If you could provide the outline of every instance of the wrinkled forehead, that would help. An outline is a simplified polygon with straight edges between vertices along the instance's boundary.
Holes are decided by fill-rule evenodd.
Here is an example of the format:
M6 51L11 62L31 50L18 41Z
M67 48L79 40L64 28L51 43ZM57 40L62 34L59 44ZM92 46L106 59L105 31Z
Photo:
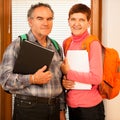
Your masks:
M53 12L47 7L42 6L42 7L35 8L31 16L34 17L39 17L37 16L45 18L53 17Z

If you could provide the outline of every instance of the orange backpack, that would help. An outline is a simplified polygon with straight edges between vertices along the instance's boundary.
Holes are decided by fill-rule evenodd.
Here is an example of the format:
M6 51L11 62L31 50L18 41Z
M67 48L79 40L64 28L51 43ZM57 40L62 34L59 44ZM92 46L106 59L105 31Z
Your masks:
M119 94L120 88L120 60L118 52L114 49L113 48L109 48L105 47L101 44L103 53L103 79L98 88L100 93L102 97L103 98L107 99L111 99L115 97ZM86 49L88 52L89 54L90 43L95 40L98 40L96 36L92 35L90 35L90 36L86 38L82 44L82 49ZM70 37L65 40L63 46L65 56L72 40L71 37Z

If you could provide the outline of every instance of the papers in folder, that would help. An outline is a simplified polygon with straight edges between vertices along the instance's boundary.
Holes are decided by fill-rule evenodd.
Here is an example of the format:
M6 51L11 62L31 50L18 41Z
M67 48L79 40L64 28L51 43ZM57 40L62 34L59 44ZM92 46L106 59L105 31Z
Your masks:
M52 60L54 53L54 52L48 49L42 47L31 42L27 40L22 42L21 43L20 50L17 58L15 62L14 69L13 68L13 73L24 74L32 74L34 73L39 69L45 65L46 65L48 69L49 67L49 66Z
M89 65L88 52L85 50L68 50L67 52L67 56L68 62L70 66L71 69L74 70L78 71L79 72L89 72ZM90 84L86 84L78 82L75 82L74 88L72 89L77 89L86 90L91 89L92 85Z

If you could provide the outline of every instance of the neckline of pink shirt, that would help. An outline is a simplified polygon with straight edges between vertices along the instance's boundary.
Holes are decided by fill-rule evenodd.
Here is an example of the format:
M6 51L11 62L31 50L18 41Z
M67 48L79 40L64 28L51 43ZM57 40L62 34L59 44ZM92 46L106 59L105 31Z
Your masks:
M76 36L72 34L72 39L74 42L78 42L84 40L86 37L87 36L89 35L88 31L85 31L83 34L79 35Z

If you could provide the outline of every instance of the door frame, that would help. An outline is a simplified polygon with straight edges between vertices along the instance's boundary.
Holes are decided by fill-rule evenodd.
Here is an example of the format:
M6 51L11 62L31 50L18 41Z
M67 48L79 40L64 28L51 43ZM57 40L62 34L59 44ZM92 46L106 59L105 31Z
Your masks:
M9 45L12 40L12 16L11 18L12 14L12 0L0 0L0 61L1 61L3 53L8 45ZM102 26L102 0L91 0L92 19L91 32L92 34L97 35L100 40L101 40L102 32L102 28L101 30ZM9 94L5 92L4 91L0 85L0 120L12 120L12 96Z
M1 61L3 53L6 48L11 41L11 35L12 37L11 30L11 24L12 26L11 21L11 0L0 0L0 61ZM5 92L4 91L1 87L0 85L0 120L11 120L12 113L11 104L12 106L11 102L12 104L12 98L10 94L8 94Z

